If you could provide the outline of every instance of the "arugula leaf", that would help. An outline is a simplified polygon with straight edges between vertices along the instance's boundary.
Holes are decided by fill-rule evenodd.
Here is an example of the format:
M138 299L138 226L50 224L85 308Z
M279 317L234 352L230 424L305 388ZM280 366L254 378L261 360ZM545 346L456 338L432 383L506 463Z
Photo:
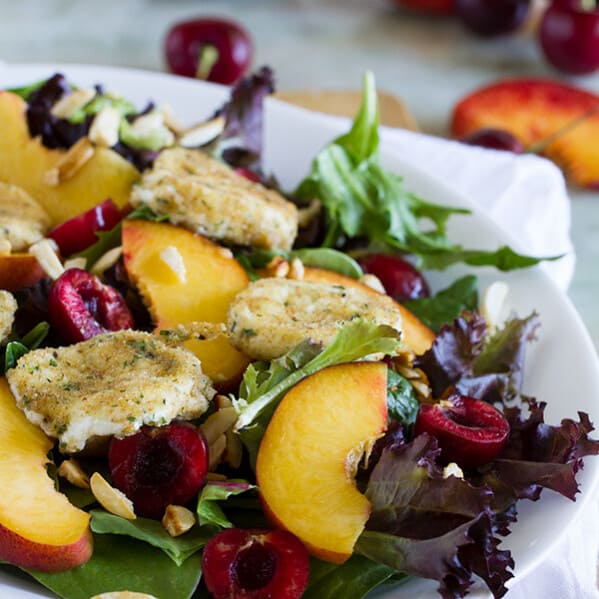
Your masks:
M104 107L113 107L123 116L132 115L137 112L135 105L129 101L123 98L111 96L107 94L98 95L87 104L73 113L68 119L72 123L81 123L89 116L97 115Z
M22 343L26 346L31 350L37 349L46 338L50 330L50 326L48 322L43 321L39 323L34 327L26 334L21 339Z
M19 340L12 340L8 342L4 350L4 357L3 372L15 367L20 358L31 350L38 348L48 335L50 328L50 324L44 321L39 323Z
M94 540L94 553L87 563L65 572L51 573L29 570L25 570L35 579L58 596L67 599L86 599L99 594L116 591L125 591L144 593L158 597L172 599L189 599L197 586L201 575L201 561L199 556L195 556L178 566L162 552L147 544L128 537L109 535L95 535Z
M353 599L363 599L369 592L394 576L398 574L394 569L381 563L370 560L360 555L354 555L341 565L337 565L312 559L310 566L310 582L301 599Z
M158 151L172 143L172 132L164 125L158 126L142 133L138 132L127 119L122 118L120 122L119 131L119 137L122 142L128 146L135 149L142 150Z
M229 481L209 481L203 488L198 499L197 512L198 518L200 525L212 525L224 528L229 528L233 526L227 518L219 504L220 501L224 501L232 497L257 488L245 481L227 480Z
M437 331L445 324L450 323L464 310L475 311L478 306L478 299L477 278L473 275L467 275L454 282L448 287L438 292L434 297L409 300L402 302L404 306L432 330Z
M18 359L24 355L29 352L29 348L22 343L18 341L10 341L7 345L5 351L5 359L4 370L5 372L12 368L16 366Z
M45 79L25 86L5 89L4 91L12 93L21 97L23 100L28 101L33 92L34 92L40 88L46 83L47 79Z
M438 205L426 201L405 189L402 179L381 166L378 151L378 130L379 120L374 76L367 72L364 78L362 104L349 132L333 141L315 157L310 174L299 185L293 196L301 200L318 198L326 209L327 229L323 247L335 247L345 238L365 237L371 244L392 250L414 254L418 259L420 268L432 268L443 269L456 262L465 262L472 265L493 265L505 271L532 265L546 258L536 258L520 255L505 246L496 251L469 250L451 242L446 235L446 223L453 214L469 214L469 210Z
M235 430L241 430L250 425L266 410L273 410L285 393L296 384L308 376L324 368L338 364L352 362L374 354L392 355L400 346L399 333L394 329L386 325L378 325L359 318L343 326L328 346L314 356L316 350L312 344L304 342L282 357L267 364L263 363L252 364L246 369L240 390L240 397L233 403L239 414Z
M417 398L413 387L408 380L390 368L387 371L388 378L387 387L387 404L389 420L400 422L407 431L415 422L419 407L419 402Z
M134 538L149 544L163 551L179 566L192 555L201 549L215 533L215 529L211 527L195 527L183 535L176 537L171 537L159 521L142 518L138 518L134 520L129 520L102 510L91 510L91 519L90 526L93 532L100 534L122 535Z

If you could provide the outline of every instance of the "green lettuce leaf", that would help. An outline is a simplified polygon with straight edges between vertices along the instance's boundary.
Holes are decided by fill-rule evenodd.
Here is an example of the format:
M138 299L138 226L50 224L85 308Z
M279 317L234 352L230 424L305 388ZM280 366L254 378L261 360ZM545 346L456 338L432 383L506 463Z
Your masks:
M30 351L38 348L46 338L50 330L50 326L48 322L42 321L34 327L19 340L12 338L6 345L4 349L4 360L1 369L2 374L10 369L15 367L18 359Z
M468 214L469 210L438 205L426 201L406 190L402 178L381 167L378 151L379 140L378 133L379 118L374 78L371 73L365 73L363 89L362 104L350 131L332 142L317 155L313 162L311 171L292 195L301 200L318 198L326 209L327 229L323 247L335 247L345 238L365 237L372 245L389 250L415 254L421 268L443 269L456 262L465 262L472 265L492 265L504 270L526 267L537 263L544 258L536 258L520 255L505 247L495 251L469 250L450 241L446 234L446 223L453 214Z
M453 283L448 287L438 292L434 297L409 300L402 302L407 309L414 314L425 324L434 331L439 331L444 324L451 323L464 310L476 310L478 306L478 297L477 278L472 275L466 275Z
M198 518L200 525L211 525L223 528L231 528L233 525L226 516L218 502L225 501L231 497L236 496L257 488L245 481L229 480L227 481L209 481L203 488L198 499L197 512Z
M141 518L130 520L114 515L102 510L92 510L90 527L94 533L101 534L124 535L147 543L161 550L179 566L191 556L202 548L215 532L214 527L194 527L186 533L177 537L171 537L159 521Z
M387 374L387 400L388 416L390 421L397 421L401 423L405 430L409 430L415 422L419 407L419 402L417 398L413 387L408 380L393 370L389 368Z

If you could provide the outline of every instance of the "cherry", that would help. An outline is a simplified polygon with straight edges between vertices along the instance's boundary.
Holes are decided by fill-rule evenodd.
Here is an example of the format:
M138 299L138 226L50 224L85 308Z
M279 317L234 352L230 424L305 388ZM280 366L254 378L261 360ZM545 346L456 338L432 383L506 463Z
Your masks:
M134 328L134 319L121 294L114 288L103 284L100 279L84 270L73 268L65 271L53 284L48 299L48 309L51 324L66 342L73 343L85 340L106 332Z
M232 528L221 532L209 541L203 551L202 564L203 577L208 590L215 599L295 599L301 597L307 585L309 576L309 557L306 549L299 539L289 532L281 530L249 530Z
M57 244L63 256L68 256L81 251L93 245L98 239L96 232L109 230L122 220L122 214L110 198L80 215L64 222L56 227L48 234Z
M505 443L510 431L509 424L502 414L488 403L465 396L455 394L436 404L421 404L414 429L416 435L426 432L437 439L442 450L441 457L446 462L455 462L459 465L468 468L474 468L491 461L499 454Z
M525 21L530 9L531 0L456 0L456 11L463 24L474 33L484 37L493 36L509 33L516 30Z
M253 182L261 182L259 175L253 171L247 168L243 167L238 167L234 169L237 174Z
M430 291L427 283L422 274L410 263L396 256L384 254L371 254L358 259L358 261L364 272L377 276L380 280L387 293L397 301L427 297L431 296Z
M488 128L484 128L475 131L460 139L461 142L471 145L483 147L498 150L509 151L518 154L522 154L525 150L524 145L513 135L509 132L501 129Z
M170 71L179 75L225 84L233 84L243 76L251 64L253 49L250 36L242 26L230 20L218 18L200 18L177 23L168 31L164 45L166 60Z
M539 31L539 40L546 59L556 68L567 73L576 74L589 74L599 69L599 7L595 6L591 9L585 10L582 5L582 0L554 0L543 16Z
M392 0L397 4L401 6L405 6L415 10L427 13L446 14L451 14L454 10L454 0Z
M204 481L208 470L208 447L204 438L197 428L185 422L174 422L164 427L153 427L145 426L137 433L122 439L112 438L109 448L109 464L113 483L133 502L136 513L141 516L158 519L162 517L168 504L184 505L196 496Z

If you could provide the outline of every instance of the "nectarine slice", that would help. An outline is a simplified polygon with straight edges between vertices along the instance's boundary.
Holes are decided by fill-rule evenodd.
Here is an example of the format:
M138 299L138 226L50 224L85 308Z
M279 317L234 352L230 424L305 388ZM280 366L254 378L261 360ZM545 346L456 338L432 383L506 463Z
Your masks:
M387 366L382 363L363 362L339 365L322 370L305 379L289 391L278 406L267 428L258 451L256 474L265 511L276 525L288 530L301 539L315 557L340 564L350 557L355 543L370 515L370 502L355 488L354 475L363 452L385 431L387 423Z
M54 187L44 183L44 174L50 169L54 167L64 154L65 150L52 150L43 146L39 138L31 139L25 117L26 104L20 97L9 92L0 92L0 123L2 123L2 134L0 138L0 181L11 183L23 188L38 202L44 207L55 225L80 214L110 197L120 207L127 204L133 182L139 177L139 171L117 153L107 148L96 148L93 157L71 178Z
M47 455L53 444L39 428L28 421L24 414L18 409L5 378L0 378L0 387L0 495L0 559L21 567L51 572L67 570L87 561L92 554L92 540L88 525L90 515L70 504L65 495L55 490L53 481L46 472Z
M418 355L422 354L430 348L435 338L435 333L423 323L411 312L401 304L397 303L402 316L402 322L403 342ZM341 285L345 287L357 287L368 290L373 293L380 293L355 279L348 277L337 272L315 267L304 267L304 280L327 283L334 285Z
M122 234L125 265L131 280L135 283L148 307L157 329L166 329L196 321L201 322L226 323L228 307L235 295L248 285L249 280L244 270L228 251L203 237L173 225L139 220L124 220ZM233 348L225 336L201 341L193 340L186 342L186 347L195 353L202 362L202 370L221 390L229 387L240 378L249 361L245 356ZM178 255L180 274L168 265L168 256Z
M461 138L481 128L497 128L507 130L515 136L528 148L550 136L568 124L580 118L576 126L562 133L545 148L543 154L557 163L576 184L595 189L599 187L599 147L596 142L599 132L599 115L597 111L599 96L588 91L561 82L545 79L514 79L499 82L479 89L461 100L454 109L451 126L452 136Z
M20 253L6 255L0 255L0 288L10 291L15 291L21 287L32 286L45 276L45 273L34 256L30 254Z

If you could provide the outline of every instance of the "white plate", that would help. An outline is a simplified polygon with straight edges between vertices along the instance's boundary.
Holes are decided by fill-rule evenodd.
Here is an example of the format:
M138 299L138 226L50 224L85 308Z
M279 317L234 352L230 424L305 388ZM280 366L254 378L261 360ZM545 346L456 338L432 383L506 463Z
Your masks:
M599 403L596 398L599 387L599 364L594 347L580 319L568 298L537 268L505 274L489 268L475 270L482 288L494 280L503 279L510 284L509 305L522 317L535 310L540 314L542 325L538 341L531 346L527 355L525 392L547 402L547 422L556 423L564 417L575 417L578 410L588 412L593 422L599 422ZM46 77L58 71L67 75L68 79L81 86L103 83L111 90L118 91L141 106L148 99L172 105L183 121L191 123L211 114L227 97L227 89L218 86L162 74L104 67L65 65L0 65L0 88L26 84ZM592 494L599 478L599 459L588 458L579 477L582 493L575 503L547 490L539 502L519 502L519 522L502 545L511 550L516 563L516 578L523 577L538 565L560 540ZM329 140L341 132L340 123L269 99L265 126L265 163L267 171L274 173L287 188L291 188L306 173L313 155ZM467 200L459 197L431 176L407 166L395 155L383 148L382 156L387 166L405 177L407 187L430 201L472 207L474 215L451 219L450 238L472 248L493 248L506 243L519 250L519 244L482 214ZM388 599L420 599L434 597L436 584L428 581L413 581L382 593ZM0 572L0 597L23 598L50 596L23 582ZM467 271L462 267L454 267L443 273L430 273L429 280L438 289Z

